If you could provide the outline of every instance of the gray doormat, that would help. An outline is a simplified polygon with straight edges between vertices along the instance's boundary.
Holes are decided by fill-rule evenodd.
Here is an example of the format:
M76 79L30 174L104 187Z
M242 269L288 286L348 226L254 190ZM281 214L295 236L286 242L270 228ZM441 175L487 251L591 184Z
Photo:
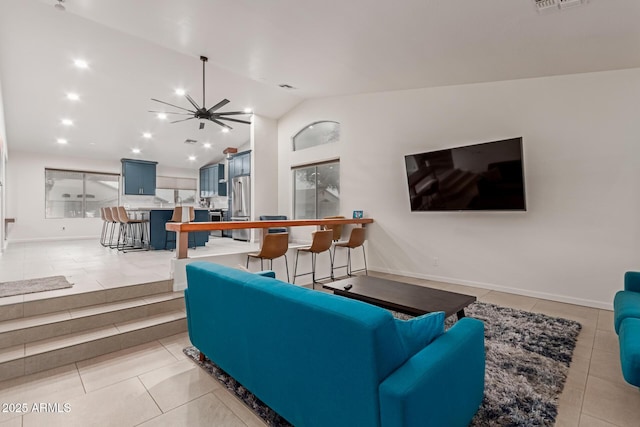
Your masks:
M64 276L53 276L51 277L47 277L16 281L4 282L0 283L0 297L5 297L46 291L73 287Z
M564 386L581 325L574 321L480 302L476 302L465 308L466 316L482 320L485 325L485 343L486 359L484 399L470 426L479 427L554 426L557 415L558 398ZM203 362L198 361L199 351L191 346L182 351L233 393L270 426L291 426L288 422L252 394L233 378L208 359ZM456 321L450 317L444 325L448 328ZM410 316L394 313L395 317L406 318Z

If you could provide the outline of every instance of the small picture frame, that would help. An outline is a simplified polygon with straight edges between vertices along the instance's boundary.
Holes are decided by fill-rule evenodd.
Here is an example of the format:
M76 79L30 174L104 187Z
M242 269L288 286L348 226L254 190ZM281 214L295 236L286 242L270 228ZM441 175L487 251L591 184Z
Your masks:
M361 210L354 210L353 213L353 217L354 219L358 219L363 218L363 211Z

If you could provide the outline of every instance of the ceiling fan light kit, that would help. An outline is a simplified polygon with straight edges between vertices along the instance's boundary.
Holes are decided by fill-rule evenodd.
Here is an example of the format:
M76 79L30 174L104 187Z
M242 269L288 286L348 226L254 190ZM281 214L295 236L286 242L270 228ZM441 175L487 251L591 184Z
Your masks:
M176 123L196 119L200 120L199 129L203 129L205 126L204 119L215 123L227 130L234 129L223 121L235 122L245 124L251 124L250 121L232 118L226 116L243 115L248 115L253 113L242 111L218 112L218 110L230 102L228 99L224 99L207 109L205 97L205 66L208 58L204 56L199 56L202 63L202 106L199 106L193 98L187 94L183 94L194 109L189 109L153 98L150 100L176 108L183 111L178 112L164 111L148 111L157 114L161 114L159 113L192 116L187 118L173 121L169 123Z

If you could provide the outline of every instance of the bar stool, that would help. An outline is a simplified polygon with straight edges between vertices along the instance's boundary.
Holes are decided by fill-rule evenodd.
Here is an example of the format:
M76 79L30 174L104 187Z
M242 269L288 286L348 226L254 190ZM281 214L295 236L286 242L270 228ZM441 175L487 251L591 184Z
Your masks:
M261 248L259 252L249 253L247 255L246 267L248 268L250 258L259 258L261 263L261 269L264 270L263 263L265 259L270 260L270 269L273 269L273 259L284 256L288 282L290 280L289 275L287 255L289 234L287 233L273 233L265 235Z
M125 252L137 250L149 250L148 239L146 249L144 245L145 237L149 232L145 232L148 221L146 220L130 219L124 206L118 206L116 209L120 223L119 242L122 235L122 247L118 246L118 250ZM128 238L132 239L130 245L125 245ZM140 246L135 245L136 240L140 240Z
M111 207L109 210L111 211L111 215L114 222L114 232L117 224L118 228L118 233L116 239L115 245L112 243L109 248L114 248L118 249L119 247L121 236L123 232L123 223L120 221L117 207Z
M324 224L323 229L328 230L333 230L333 235L332 240L335 242L339 241L341 237L342 233L343 225L341 224L334 224L332 225L325 225ZM343 216L327 216L329 217L324 217L324 219L345 219L345 217Z
M311 246L308 247L298 248L296 252L296 260L295 262L293 284L295 281L296 277L312 274L312 288L315 289L315 283L317 283L315 274L316 272L316 260L317 254L327 251L329 251L329 258L331 265L331 275L320 279L320 280L329 278L333 279L333 259L330 250L332 242L333 232L332 230L321 230L313 233L313 238ZM312 253L312 270L311 272L298 275L297 270L298 259L300 252Z
M106 242L106 237L108 225L105 215L105 208L101 206L100 211L100 215L101 219L103 222L101 232L100 240L100 244L103 246L108 246L104 243Z
M166 223L178 223L182 222L182 215L183 207L175 207L173 210L172 217ZM165 226L165 244L164 249L167 250L167 245L169 242L173 242L177 244L176 237L176 233L172 231L166 230ZM196 245L195 234L192 232L188 234L188 246L192 241L193 243L192 249L196 249ZM189 222L193 221L195 218L195 211L193 207L189 207ZM173 233L173 239L169 239L169 233Z
M352 229L348 242L342 242L334 243L332 269L347 267L347 276L352 276L354 272L361 271L365 271L365 274L368 275L366 260L366 255L364 246L365 238L365 229L362 227L357 227ZM351 250L356 248L362 246L365 269L352 270L351 263ZM338 247L347 248L348 252L347 257L347 264L342 266L334 266L335 256L336 251ZM333 275L333 269L332 271L332 277Z

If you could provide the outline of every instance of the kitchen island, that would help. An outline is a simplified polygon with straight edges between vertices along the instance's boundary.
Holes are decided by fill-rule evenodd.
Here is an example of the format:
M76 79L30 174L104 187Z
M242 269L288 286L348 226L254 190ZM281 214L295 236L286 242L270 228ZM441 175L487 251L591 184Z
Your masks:
M173 208L134 208L127 211L140 215L149 220L149 245L151 250L164 250L166 245L166 249L176 249L176 241L175 233L170 231L166 232L166 225L173 215ZM210 222L209 209L195 208L195 218L193 222ZM202 231L200 232L195 232L195 246L205 246L209 239L209 231ZM193 245L193 237L189 241L189 245ZM169 241L166 241L167 237Z

